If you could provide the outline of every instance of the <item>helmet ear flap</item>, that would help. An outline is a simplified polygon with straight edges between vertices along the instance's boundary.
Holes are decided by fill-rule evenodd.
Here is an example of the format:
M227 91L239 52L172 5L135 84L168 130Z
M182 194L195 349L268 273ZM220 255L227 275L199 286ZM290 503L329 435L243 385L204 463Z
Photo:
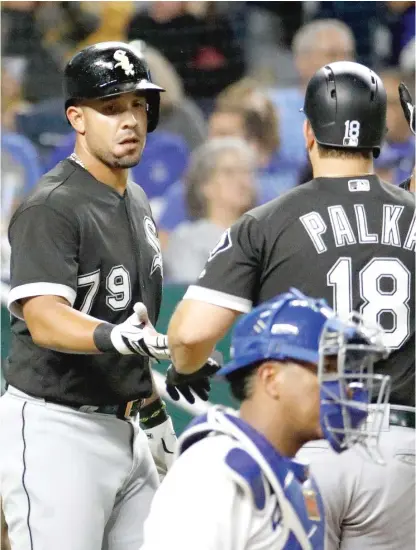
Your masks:
M160 94L157 92L149 92L148 95L148 113L147 132L149 133L153 132L156 128L158 124L159 119L160 101Z

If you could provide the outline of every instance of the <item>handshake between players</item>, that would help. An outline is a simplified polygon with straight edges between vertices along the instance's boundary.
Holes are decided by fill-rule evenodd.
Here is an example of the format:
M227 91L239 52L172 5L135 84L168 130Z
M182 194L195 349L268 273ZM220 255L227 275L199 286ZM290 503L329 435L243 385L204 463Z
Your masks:
M152 359L156 361L170 360L171 356L169 349L167 336L157 332L149 319L146 305L138 301L134 306L134 312L125 322L115 325L104 322L97 326L94 332L94 342L98 350L102 352L116 351L122 355L138 354ZM172 363L167 370L166 377L166 389L172 399L176 401L180 399L180 393L191 404L195 402L192 391L203 400L207 401L210 388L209 378L219 370L221 359L219 352L215 352L215 357L210 357L204 365L197 371L191 374L179 374Z

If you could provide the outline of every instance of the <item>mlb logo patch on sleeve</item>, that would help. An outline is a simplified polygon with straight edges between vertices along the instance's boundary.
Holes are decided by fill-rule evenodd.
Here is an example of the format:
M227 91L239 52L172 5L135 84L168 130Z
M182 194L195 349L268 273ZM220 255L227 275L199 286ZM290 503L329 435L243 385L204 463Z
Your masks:
M369 191L370 189L370 184L369 180L365 179L353 179L348 181L348 185L349 189L350 192L354 192Z

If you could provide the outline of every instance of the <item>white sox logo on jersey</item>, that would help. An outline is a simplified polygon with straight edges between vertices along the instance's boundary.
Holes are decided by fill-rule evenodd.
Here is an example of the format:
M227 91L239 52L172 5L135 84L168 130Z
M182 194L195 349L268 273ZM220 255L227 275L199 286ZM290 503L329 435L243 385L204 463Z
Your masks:
M153 221L150 217L146 216L143 220L144 228L148 242L154 251L155 253L152 263L150 275L152 275L159 268L163 278L163 268L162 257L159 239L158 239L156 227Z
M134 69L133 71L134 66L129 60L127 56L127 53L123 50L116 50L113 57L117 61L119 62L114 65L114 68L121 67L121 69L125 71L126 76L133 75L134 75Z

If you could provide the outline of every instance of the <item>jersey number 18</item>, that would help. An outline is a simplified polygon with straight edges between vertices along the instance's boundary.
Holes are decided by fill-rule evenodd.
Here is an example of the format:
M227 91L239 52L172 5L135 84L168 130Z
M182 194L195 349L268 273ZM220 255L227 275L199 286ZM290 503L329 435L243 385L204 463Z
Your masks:
M341 317L347 316L353 310L353 289L357 288L361 298L360 312L369 323L377 322L382 326L386 335L385 343L392 349L398 349L408 337L410 328L410 310L408 304L410 297L410 284L411 278L408 270L398 258L374 258L367 263L357 275L358 280L353 282L352 269L352 262L350 257L340 257L327 274L327 285L333 287L333 307ZM388 313L392 320L389 327L383 326L382 313ZM390 282L388 291L384 288L387 278Z

